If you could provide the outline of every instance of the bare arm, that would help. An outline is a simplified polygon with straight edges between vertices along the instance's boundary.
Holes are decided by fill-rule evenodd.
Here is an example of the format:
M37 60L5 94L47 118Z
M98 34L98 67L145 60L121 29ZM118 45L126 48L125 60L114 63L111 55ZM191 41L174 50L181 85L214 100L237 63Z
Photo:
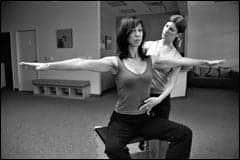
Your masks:
M179 73L181 69L179 66L178 68L174 69L170 76L169 75L169 79L165 87L164 91L160 94L158 98L159 102L159 103L169 95L172 91L177 81L177 78Z
M152 45L153 45L154 41L145 41L142 47L145 53L146 52L148 54L150 53L147 52Z
M99 72L105 72L110 71L114 73L116 70L116 65L115 60L116 62L116 57L114 56L108 56L110 57L106 57L99 59L87 59L77 58L66 60L53 62L47 63L34 63L22 62L18 65L23 65L32 66L36 68L36 70L85 70Z
M197 59L185 57L180 57L182 58L154 58L154 62L152 63L156 63L158 66L159 67L171 66L171 67L188 66L205 65L214 65L221 64L225 62L225 60L211 60Z
M182 66L180 72L187 72L193 69L193 66Z
M169 77L169 79L165 87L163 92L157 97L151 97L144 101L145 104L140 107L140 110L145 109L147 110L147 114L150 114L150 112L154 106L155 107L158 104L162 102L162 100L164 100L172 91L176 83L178 74L179 73L181 68L179 67L174 69Z
M146 50L150 48L154 42L155 41L145 41L142 47L144 48L142 49L146 49Z

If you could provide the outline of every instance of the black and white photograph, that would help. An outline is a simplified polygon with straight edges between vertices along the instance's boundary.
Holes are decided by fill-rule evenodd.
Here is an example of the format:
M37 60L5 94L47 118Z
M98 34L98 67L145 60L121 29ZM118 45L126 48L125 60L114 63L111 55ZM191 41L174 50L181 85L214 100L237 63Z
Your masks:
M239 159L239 1L0 1L1 7L1 135L1 159Z

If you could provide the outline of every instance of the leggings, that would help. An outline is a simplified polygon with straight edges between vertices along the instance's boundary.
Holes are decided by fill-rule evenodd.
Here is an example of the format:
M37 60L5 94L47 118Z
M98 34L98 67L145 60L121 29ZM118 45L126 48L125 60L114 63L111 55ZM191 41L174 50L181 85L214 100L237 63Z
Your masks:
M114 159L131 159L129 151L126 147L129 141L135 137L140 136L148 140L153 139L165 140L170 142L166 155L166 159L171 159L175 158L180 159L188 159L190 155L191 146L192 142L192 130L186 126L163 118L157 117L148 116L147 114L135 115L131 115L121 114L114 111L111 116L110 121L108 125L108 129L107 136L105 144L105 152L109 158Z
M170 96L169 94L162 102L157 105L153 107L150 113L151 115L155 117L155 116L163 118L168 120L169 118L170 111L171 107ZM157 97L160 95L158 94L151 94L151 97Z
M160 103L153 107L150 113L150 114L152 117L156 117L157 116L168 120L169 118L170 110L171 108L170 95L166 96L168 97L164 97L166 98L162 100L161 103ZM139 146L139 147L142 151L144 148L145 141L144 143L144 141L140 141ZM160 95L158 94L151 94L150 98L151 97L157 97ZM158 142L160 143L160 141ZM158 144L160 145L162 144Z
M169 143L166 141L155 140L151 140L147 142L145 141L141 141L139 144L139 149L144 150L146 143L150 143L148 144L149 150L149 158L152 159L165 159L166 155L167 147L168 149ZM151 113L151 116L156 117L160 117L168 120L169 118L170 111L171 107L170 99L170 95L169 95L163 99L160 103L153 107L150 113ZM159 97L159 94L151 94L151 97Z

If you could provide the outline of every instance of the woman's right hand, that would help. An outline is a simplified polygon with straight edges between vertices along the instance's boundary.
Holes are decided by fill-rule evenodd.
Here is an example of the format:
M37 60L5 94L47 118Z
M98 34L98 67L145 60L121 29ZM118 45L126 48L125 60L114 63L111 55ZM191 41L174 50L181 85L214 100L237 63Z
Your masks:
M48 70L49 68L49 64L47 63L42 63L28 62L20 62L19 65L22 66L28 66L35 67L36 70Z

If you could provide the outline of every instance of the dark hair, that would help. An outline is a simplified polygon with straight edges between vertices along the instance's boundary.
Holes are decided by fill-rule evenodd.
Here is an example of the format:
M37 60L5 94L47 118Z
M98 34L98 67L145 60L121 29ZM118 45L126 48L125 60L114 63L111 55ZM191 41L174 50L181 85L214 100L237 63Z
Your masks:
M121 60L130 57L130 54L128 50L129 43L128 40L129 36L134 28L138 26L137 25L141 24L143 29L143 36L142 41L139 47L138 48L138 53L142 60L143 60L148 57L144 52L142 46L144 42L146 34L144 26L142 21L139 19L133 16L134 17L125 17L121 19L121 22L118 30L117 37L117 43L118 47L119 57Z
M180 33L184 33L186 28L186 23L184 17L181 15L172 15L169 19L169 21L174 23L177 29L177 32ZM179 43L176 37L174 41L173 40L173 45L174 45L177 50L178 48L178 43Z

